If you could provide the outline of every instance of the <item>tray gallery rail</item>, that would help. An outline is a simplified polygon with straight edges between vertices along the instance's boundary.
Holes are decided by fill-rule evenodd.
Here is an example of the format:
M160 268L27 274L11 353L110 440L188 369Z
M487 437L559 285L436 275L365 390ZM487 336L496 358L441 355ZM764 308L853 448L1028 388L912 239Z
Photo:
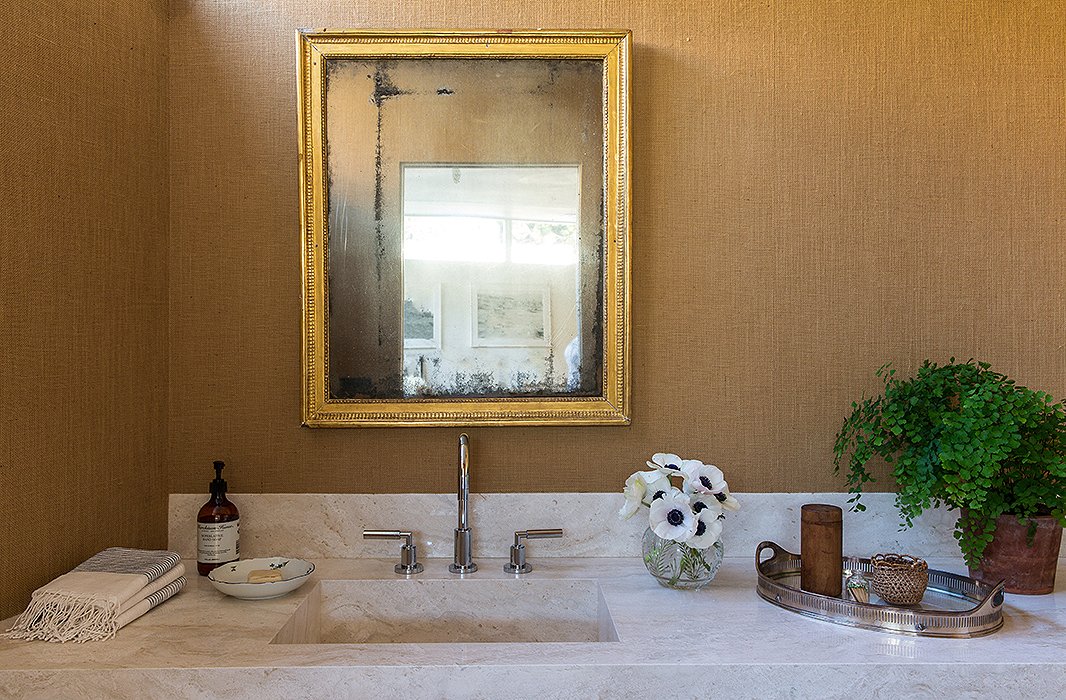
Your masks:
M870 603L862 603L846 598L821 595L800 590L801 555L789 552L772 542L765 541L756 546L757 593L767 601L796 613L833 623L905 635L954 638L966 638L987 635L999 629L1003 623L1002 611L1004 598L1003 581L993 586L962 575L930 569L928 587L921 603L913 606L893 606L885 603L872 594ZM872 568L869 558L844 557L841 575L846 570L872 575ZM769 549L773 555L762 561L762 554Z

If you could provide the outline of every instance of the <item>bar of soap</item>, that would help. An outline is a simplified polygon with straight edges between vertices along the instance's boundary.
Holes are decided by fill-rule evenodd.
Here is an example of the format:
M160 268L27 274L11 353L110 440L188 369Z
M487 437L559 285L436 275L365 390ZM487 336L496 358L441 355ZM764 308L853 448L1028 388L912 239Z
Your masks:
M247 580L248 583L257 583L281 581L283 577L281 572L277 570L253 570L248 573Z

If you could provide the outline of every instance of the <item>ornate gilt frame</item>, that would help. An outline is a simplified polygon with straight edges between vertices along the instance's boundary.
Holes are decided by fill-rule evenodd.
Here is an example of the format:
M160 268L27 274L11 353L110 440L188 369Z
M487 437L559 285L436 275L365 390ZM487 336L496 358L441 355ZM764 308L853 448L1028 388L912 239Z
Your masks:
M630 423L630 288L629 103L628 77L632 37L628 31L389 31L304 29L297 31L302 251L302 424L311 427L371 427L486 425L616 425ZM325 64L332 58L425 58L429 57L583 59L604 61L605 203L603 370L601 396L571 397L436 399L336 399L329 396L326 249L328 240L323 148L325 141Z

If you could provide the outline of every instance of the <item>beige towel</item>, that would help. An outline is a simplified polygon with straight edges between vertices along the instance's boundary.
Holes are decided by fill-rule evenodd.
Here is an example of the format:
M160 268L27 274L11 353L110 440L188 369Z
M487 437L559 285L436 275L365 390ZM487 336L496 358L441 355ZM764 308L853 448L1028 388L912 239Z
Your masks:
M123 606L116 621L116 627L120 629L180 592L186 585L184 564L180 564L172 570L176 575L163 577L168 580L164 583L163 578L145 588L146 593L143 597L139 596Z
M175 552L109 548L87 560L72 571L57 578L33 592L29 606L4 636L19 639L61 642L72 641L79 642L112 638L116 634L120 615L131 612L140 604L183 577L184 568ZM153 585L165 578L166 582L160 585Z

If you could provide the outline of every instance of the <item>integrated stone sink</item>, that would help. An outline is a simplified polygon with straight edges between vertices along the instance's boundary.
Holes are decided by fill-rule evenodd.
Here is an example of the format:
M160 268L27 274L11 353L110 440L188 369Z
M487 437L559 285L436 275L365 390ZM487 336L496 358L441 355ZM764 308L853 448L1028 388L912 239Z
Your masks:
M618 642L615 628L597 583L591 580L501 579L415 579L385 580L327 580L319 582L271 643L285 644L494 643L553 642Z

